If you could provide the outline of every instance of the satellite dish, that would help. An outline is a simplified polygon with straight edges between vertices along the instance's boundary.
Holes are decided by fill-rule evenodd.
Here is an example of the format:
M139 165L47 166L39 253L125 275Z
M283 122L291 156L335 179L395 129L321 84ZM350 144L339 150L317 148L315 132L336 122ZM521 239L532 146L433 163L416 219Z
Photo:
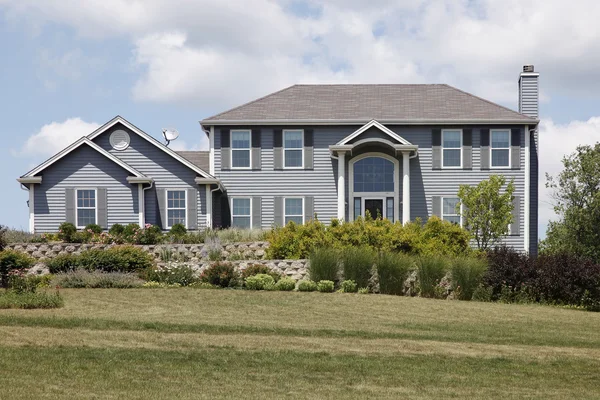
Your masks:
M163 135L166 141L166 145L168 146L169 145L171 141L175 140L179 137L179 133L176 129L172 128L166 128L168 129L163 129Z

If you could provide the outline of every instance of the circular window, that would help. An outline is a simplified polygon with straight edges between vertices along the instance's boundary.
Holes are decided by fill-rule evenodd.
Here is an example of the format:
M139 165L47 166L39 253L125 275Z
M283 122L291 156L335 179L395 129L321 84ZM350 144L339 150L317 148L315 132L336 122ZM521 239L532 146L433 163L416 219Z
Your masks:
M130 136L126 131L122 130L115 130L110 136L109 140L111 145L114 149L119 151L127 149L130 143Z

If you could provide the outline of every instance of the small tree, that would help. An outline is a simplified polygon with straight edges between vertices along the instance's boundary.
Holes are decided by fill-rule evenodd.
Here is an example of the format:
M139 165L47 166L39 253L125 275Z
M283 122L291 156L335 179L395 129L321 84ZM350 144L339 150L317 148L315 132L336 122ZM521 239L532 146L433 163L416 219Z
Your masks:
M469 230L479 249L485 250L496 243L500 238L508 233L508 227L513 221L512 213L513 209L512 199L515 188L513 179L509 182L502 193L502 189L506 183L505 177L501 175L493 175L487 180L483 180L477 186L460 185L458 196L460 201L457 207L457 213L462 214L464 228ZM463 207L461 212L460 207L461 203Z

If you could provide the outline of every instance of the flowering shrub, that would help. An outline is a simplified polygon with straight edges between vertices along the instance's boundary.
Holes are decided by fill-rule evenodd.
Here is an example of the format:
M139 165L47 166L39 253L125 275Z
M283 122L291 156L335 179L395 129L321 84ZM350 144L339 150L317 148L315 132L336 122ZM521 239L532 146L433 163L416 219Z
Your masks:
M31 257L24 253L10 250L4 250L0 252L0 286L6 288L9 284L9 275L12 271L19 270L25 270L29 268L33 265L34 261Z
M188 286L195 283L199 280L193 268L189 266L173 263L168 263L164 266L159 266L150 268L144 271L142 275L147 281L154 281L163 284L171 285L172 284L178 284L182 286Z
M69 222L65 222L61 224L60 225L58 231L58 238L63 241L69 243L70 243L74 242L75 236L77 232L76 226Z
M234 266L229 262L216 262L207 267L202 273L200 277L201 280L216 286L225 287L234 287L239 285L239 275Z

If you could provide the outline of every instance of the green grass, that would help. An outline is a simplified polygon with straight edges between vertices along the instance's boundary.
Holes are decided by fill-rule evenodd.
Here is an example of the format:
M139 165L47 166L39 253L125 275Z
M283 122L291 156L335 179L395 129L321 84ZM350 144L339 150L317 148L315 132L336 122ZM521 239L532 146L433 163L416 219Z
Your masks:
M599 398L597 383L600 376L600 314L542 306L448 301L378 295L266 292L232 290L156 289L84 289L60 291L66 300L64 308L48 310L1 310L0 315L0 398L117 398L121 399L168 398L391 398L431 399L436 398Z

